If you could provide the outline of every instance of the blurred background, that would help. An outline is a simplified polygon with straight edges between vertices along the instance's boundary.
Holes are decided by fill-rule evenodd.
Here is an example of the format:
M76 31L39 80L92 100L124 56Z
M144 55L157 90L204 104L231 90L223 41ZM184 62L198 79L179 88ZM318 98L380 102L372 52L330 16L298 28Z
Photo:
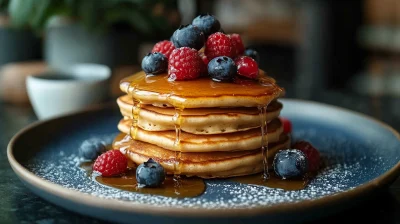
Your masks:
M304 98L338 105L382 117L379 105L383 99L388 107L383 110L397 115L400 111L400 38L400 0L350 0L344 1L322 0L212 0L112 0L0 0L0 97L3 105L30 105L25 83L26 77L33 74L39 74L52 69L63 70L73 65L83 63L94 63L108 66L112 73L107 88L107 99L113 99L122 94L117 86L120 79L140 70L141 58L160 40L169 39L175 29L181 24L190 23L194 17L201 13L209 12L217 17L226 33L240 33L246 46L256 49L261 56L260 67L276 79L287 91L287 97Z

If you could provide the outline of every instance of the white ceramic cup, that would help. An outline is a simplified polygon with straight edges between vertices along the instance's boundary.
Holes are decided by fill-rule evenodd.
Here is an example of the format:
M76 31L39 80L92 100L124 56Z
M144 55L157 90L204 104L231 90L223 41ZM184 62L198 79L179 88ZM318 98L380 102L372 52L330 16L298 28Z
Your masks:
M102 102L108 94L108 82L112 71L107 66L95 64L77 64L63 71L52 71L40 74L36 74L28 77L26 82L28 95L31 103L36 114L39 119L46 119L70 113L81 110L89 106Z

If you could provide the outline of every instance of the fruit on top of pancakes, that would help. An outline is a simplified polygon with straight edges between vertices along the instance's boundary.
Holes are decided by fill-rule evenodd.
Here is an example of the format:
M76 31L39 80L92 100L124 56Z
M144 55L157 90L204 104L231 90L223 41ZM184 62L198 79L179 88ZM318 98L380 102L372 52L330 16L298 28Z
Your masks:
M189 24L184 26L182 25L173 33L172 40L173 45L177 48L186 47L193 48L197 50L199 50L203 47L205 40L204 34L198 27L191 24Z
M237 67L237 74L249 78L257 78L258 74L259 71L257 62L253 59L250 57L246 56L242 56L234 60Z
M157 52L153 52L146 55L142 60L141 66L143 71L147 74L151 74L153 75L163 73L167 71L168 65L168 61L165 55L161 53Z
M175 47L172 42L167 40L163 40L155 44L151 52L154 53L154 52L158 52L164 54L166 57L168 59L170 55L175 48Z
M244 56L248 56L252 58L258 63L259 63L260 59L258 52L256 50L249 48L247 48L244 52Z
M284 131L284 133L289 134L292 132L292 124L290 120L284 117L279 117L279 118L282 123ZM297 147L296 149L298 149Z
M98 139L87 139L89 140L85 140L81 145L79 149L79 154L83 159L88 160L94 160L100 155L104 152L106 151L106 146L104 142L102 140Z
M186 80L195 79L201 75L202 71L204 71L204 64L198 53L195 49L187 47L182 47L180 48L174 49L169 58L168 67L169 81L182 80Z
M231 41L231 38L227 35L220 32L218 32L209 36L206 42L205 47L205 53L208 59L211 60L216 57L221 56L225 56L233 58L235 55L235 50Z
M222 82L228 82L232 81L232 80L236 74L236 67L234 61L230 58L225 56L221 56L213 59L209 62L208 67L208 73L211 78L215 81Z
M208 14L202 14L193 19L192 24L193 25L197 26L204 34L206 38L210 35L214 33L219 31L221 28L220 22L212 15Z
M164 168L157 162L150 158L148 161L141 164L137 167L136 172L136 178L138 185L138 187L157 187L161 185L164 181L166 176Z
M239 34L230 34L229 37L231 38L231 42L233 46L235 54L233 55L238 56L243 55L245 48L242 40Z
M100 173L101 176L114 176L119 175L125 172L127 168L128 162L127 158L118 150L111 150L102 154L98 157L93 165L93 171Z
M273 161L273 165L275 173L280 177L283 179L290 179L302 177L305 175L308 170L308 160L306 156L302 151L295 149L285 149L287 150L282 150L278 151L275 156Z
M306 156L308 160L308 171L311 172L317 172L320 166L320 154L318 150L310 143L305 141L299 141L294 144L293 144L292 148L297 149L303 152Z
M259 57L256 51L249 49L245 51L245 47L242 39L239 34L225 34L222 30L220 23L213 15L207 14L202 14L195 18L192 23L184 26L180 26L173 34L170 41L166 40L158 42L152 49L152 53L158 53L163 55L167 58L168 68L168 81L176 81L197 79L199 76L208 74L212 80L219 82L231 82L239 84L243 82L235 82L237 75L255 80L258 76L258 65ZM160 56L156 57L148 54L142 61L142 67L146 74L157 74L165 71L165 61ZM217 63L210 64L211 59L223 56L235 61L236 67L236 72L232 78L231 66L226 67L222 67ZM203 63L200 66L199 57ZM197 56L193 53L197 51Z

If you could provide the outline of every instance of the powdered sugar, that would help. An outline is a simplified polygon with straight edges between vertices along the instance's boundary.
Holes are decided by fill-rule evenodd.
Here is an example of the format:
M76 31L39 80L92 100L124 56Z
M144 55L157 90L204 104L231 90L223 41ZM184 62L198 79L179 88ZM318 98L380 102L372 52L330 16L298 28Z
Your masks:
M297 191L287 191L279 189L273 189L261 186L256 186L241 184L224 180L212 180L206 181L206 190L204 194L198 197L181 199L135 193L120 190L100 185L87 176L85 171L78 167L81 161L78 157L76 152L61 151L50 156L44 153L36 156L26 164L27 168L38 176L67 188L97 197L108 198L142 204L149 204L155 206L185 207L215 209L238 208L251 208L259 206L272 205L289 202L299 202L306 200L315 199L349 190L372 179L371 173L378 177L382 169L376 165L382 166L386 161L384 157L377 155L376 156L355 154L351 149L367 146L349 140L345 135L337 134L336 135L317 138L319 141L314 141L317 148L319 148L327 166L319 174L305 189ZM311 138L315 140L317 133L313 128L296 133L296 138ZM111 142L112 136L106 141Z

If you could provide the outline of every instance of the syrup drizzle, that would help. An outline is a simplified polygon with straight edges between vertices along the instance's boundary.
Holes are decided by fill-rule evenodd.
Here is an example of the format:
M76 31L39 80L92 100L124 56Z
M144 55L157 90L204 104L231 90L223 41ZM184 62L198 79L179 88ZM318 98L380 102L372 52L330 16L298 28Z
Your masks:
M129 93L131 93L132 99L133 104L131 114L132 112L132 123L129 132L130 132L129 135L130 135L132 139L136 139L136 137L138 129L138 125L140 117L139 115L141 106L141 102L134 97L133 98L133 93L134 93L136 89L136 85L135 85L131 83L129 86Z
M180 140L181 142L181 132L182 116L183 108L177 107L175 107L175 113L173 117L173 121L175 126L175 139L174 143L175 153L174 172L174 178L177 182L177 187L179 187L179 183L181 170L182 163L181 165L181 154L182 156Z
M269 179L268 160L268 144L267 125L268 121L266 120L266 116L268 104L264 106L259 106L260 123L261 133L261 149L263 161L263 170L262 179L265 180Z

